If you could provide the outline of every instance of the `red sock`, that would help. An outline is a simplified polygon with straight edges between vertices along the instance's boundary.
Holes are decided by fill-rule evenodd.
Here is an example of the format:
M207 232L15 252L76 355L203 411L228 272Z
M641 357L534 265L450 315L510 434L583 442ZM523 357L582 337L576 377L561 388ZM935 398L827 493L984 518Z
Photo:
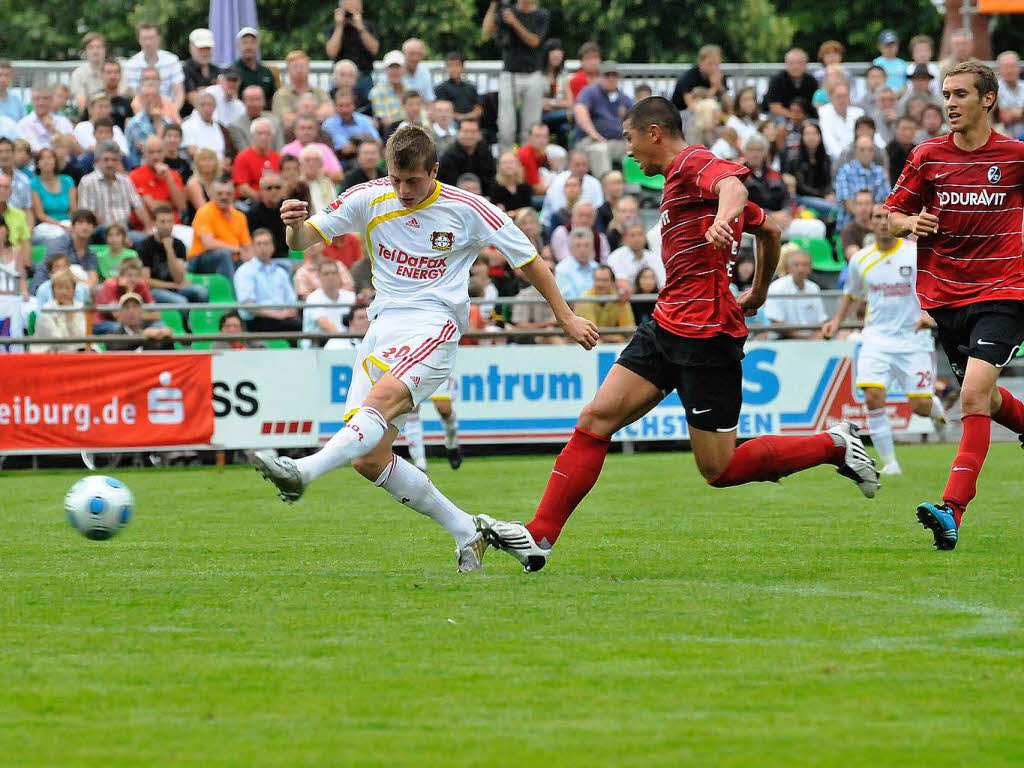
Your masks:
M762 436L746 442L738 447L726 469L709 483L715 487L728 487L756 481L775 481L780 478L799 471L826 463L839 464L845 455L845 446L837 446L829 433L822 433L808 437Z
M948 481L942 498L954 511L954 517L958 526L965 509L976 494L977 480L989 448L991 432L991 417L981 414L970 414L962 417L963 429L958 452L953 462Z
M991 417L995 422L1018 434L1024 433L1024 403L1017 399L1003 387L998 387L1002 400L1001 408Z
M555 543L565 523L578 505L596 483L609 448L610 438L576 427L570 440L557 458L546 488L534 517L526 526L536 541L546 539L549 544Z

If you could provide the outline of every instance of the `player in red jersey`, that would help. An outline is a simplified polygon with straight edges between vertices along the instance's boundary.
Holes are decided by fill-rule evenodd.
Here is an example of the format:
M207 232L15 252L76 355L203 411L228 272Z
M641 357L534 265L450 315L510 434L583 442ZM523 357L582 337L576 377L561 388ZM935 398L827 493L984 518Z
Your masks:
M865 496L873 497L878 487L878 474L852 424L844 423L810 437L761 436L736 447L736 432L742 401L742 360L747 331L743 315L753 315L765 301L768 285L778 260L780 233L758 206L748 202L743 179L750 172L745 167L717 158L705 147L684 142L678 110L665 98L651 97L638 102L624 119L623 132L628 151L647 175L665 174L666 180L661 207L662 256L667 276L651 321L641 325L601 385L593 401L583 409L572 437L559 456L535 516L527 525L497 521L485 515L478 516L478 527L492 545L511 553L530 572L542 568L566 520L597 481L613 434L652 410L672 389L677 391L685 410L696 466L710 485L721 488L756 481L773 481L798 471L830 462L856 482ZM760 248L752 288L734 299L729 277L736 248L744 228L755 234Z
M961 516L976 493L977 480L989 447L992 419L1017 433L1024 433L1024 405L996 383L1001 369L1015 356L1024 338L1024 257L1022 253L1022 218L1024 214L1024 144L991 130L988 114L996 103L998 83L992 70L980 63L968 62L952 68L944 78L942 92L952 133L919 144L909 155L904 170L885 205L890 212L890 230L899 237L911 233L918 236L918 266L917 289L922 306L936 321L939 340L961 385L963 433L940 504L922 503L917 510L918 520L933 533L935 548L945 551L956 547Z

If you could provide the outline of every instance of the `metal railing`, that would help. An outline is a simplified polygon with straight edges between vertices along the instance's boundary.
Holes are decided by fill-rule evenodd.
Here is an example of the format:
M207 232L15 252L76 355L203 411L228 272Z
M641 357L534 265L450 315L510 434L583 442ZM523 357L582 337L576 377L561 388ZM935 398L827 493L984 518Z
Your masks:
M625 91L630 94L637 84L646 83L656 95L671 96L676 80L693 63L620 63L621 82ZM81 64L82 60L54 62L24 60L13 62L15 76L13 87L27 101L28 91L36 80L42 78L52 83L70 83L71 73ZM721 68L730 81L730 90L734 93L743 87L751 85L756 88L759 98L766 92L769 79L783 69L783 63L724 63ZM497 91L502 62L493 60L466 61L465 79L476 87L481 94ZM332 84L333 62L325 60L310 61L310 82L328 91ZM435 85L446 78L443 60L425 60L421 64L431 72ZM870 62L844 62L843 66L855 80L860 80L869 66ZM283 82L287 81L285 62L268 60L264 64L280 73ZM579 69L579 60L571 59L566 61L566 71L571 72ZM384 71L383 62L377 61L374 66L376 75L383 76ZM818 65L810 64L811 71L818 69Z

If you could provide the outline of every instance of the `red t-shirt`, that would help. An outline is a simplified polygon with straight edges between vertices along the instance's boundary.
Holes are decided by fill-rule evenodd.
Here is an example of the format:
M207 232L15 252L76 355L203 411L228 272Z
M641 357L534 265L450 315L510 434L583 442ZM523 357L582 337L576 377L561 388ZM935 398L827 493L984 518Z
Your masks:
M237 154L234 161L232 173L232 179L236 186L240 184L247 184L253 188L258 190L260 180L263 174L268 171L279 172L280 154L271 149L266 155L259 154L253 147L249 147Z
M172 208L168 177L180 188L183 189L183 182L177 171L169 168L167 177L162 178L156 174L151 166L143 164L131 171L129 176L139 195L144 196L148 195L159 201L168 203ZM141 228L142 225L133 212L131 219L133 228ZM174 209L174 218L176 223L180 223L179 212Z
M918 260L917 293L924 308L961 306L991 300L1024 300L1024 258L1022 254L1022 218L1024 214L1024 143L992 131L988 142L970 153L957 147L951 134L926 141L913 149L885 207L905 215L917 215L924 209L939 217L938 231L933 235L919 239L917 244Z
M524 170L524 182L532 186L538 184L540 180L539 168L548 168L548 162L546 154L542 152L539 157L532 146L528 144L520 147L517 154Z
M575 102L581 90L591 83L585 71L580 69L569 78L569 88L574 102ZM595 78L593 82L596 82L596 76Z
M662 259L665 266L666 282L659 295L653 317L660 327L681 337L709 338L723 333L738 338L748 335L744 315L731 292L729 272L734 253L724 249L716 248L704 238L718 211L718 198L713 189L720 181L731 176L743 179L750 173L746 167L716 157L703 145L691 145L682 151L673 161L667 173L661 208ZM733 235L738 246L744 227L757 227L765 222L765 213L758 205L748 202L741 217L733 223Z
M95 301L95 305L117 304L124 293L128 292L124 286L119 285L117 276L104 281L99 287ZM134 290L142 299L144 304L155 303L148 285L143 279L136 284ZM115 319L112 313L98 312L94 313L93 324Z

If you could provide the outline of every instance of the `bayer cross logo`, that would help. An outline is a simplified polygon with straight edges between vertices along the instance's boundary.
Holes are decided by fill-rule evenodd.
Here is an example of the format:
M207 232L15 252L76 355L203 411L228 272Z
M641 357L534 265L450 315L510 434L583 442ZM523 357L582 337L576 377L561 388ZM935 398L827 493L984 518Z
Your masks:
M993 165L988 168L987 177L990 183L998 183L1001 179L1001 170L997 165Z

